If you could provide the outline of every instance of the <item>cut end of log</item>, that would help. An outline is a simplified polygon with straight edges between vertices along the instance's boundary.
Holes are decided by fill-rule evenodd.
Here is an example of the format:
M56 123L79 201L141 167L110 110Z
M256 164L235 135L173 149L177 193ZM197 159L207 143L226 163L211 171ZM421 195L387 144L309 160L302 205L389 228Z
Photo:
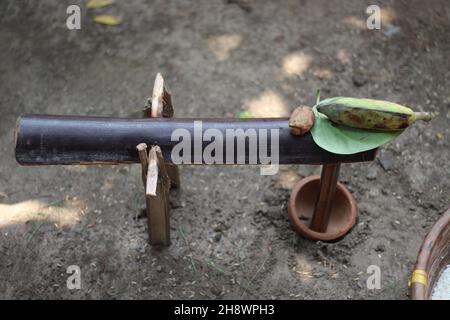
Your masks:
M151 116L154 118L158 117L160 110L160 108L162 112L162 108L164 89L164 80L161 74L161 73L158 72L156 76L153 89L152 100L152 105Z
M149 152L148 157L147 182L146 180L146 194L152 196L156 196L157 194L156 193L159 173L158 162L157 152L158 150L154 147L152 147Z
M17 152L17 146L18 148L17 142L18 144L18 139L20 131L20 125L21 117L19 116L16 122L15 128L14 131L14 152L16 161L21 165L22 165L21 159L20 158Z
M136 148L138 151L145 151L147 148L147 144L145 143L141 143L137 145Z
M161 74L162 73L157 73L154 84L151 102L150 113L150 117L154 118L161 117L173 117L174 112L173 107L171 95L167 88L165 84L164 79Z
M16 123L14 131L14 145L16 149L17 145L17 144L20 127L20 122L21 118L19 116L18 119L17 118Z

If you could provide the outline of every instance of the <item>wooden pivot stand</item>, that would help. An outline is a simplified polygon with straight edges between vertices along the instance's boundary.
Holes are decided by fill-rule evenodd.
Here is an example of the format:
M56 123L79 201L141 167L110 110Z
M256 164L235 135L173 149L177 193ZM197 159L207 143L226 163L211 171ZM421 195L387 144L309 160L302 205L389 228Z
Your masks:
M144 114L145 119L139 118L125 118L43 115L23 115L18 119L15 136L15 159L22 165L59 165L140 163L142 168L142 177L146 195L149 239L152 245L162 245L166 246L170 244L169 202L169 189L180 185L178 168L171 162L171 151L178 142L171 140L171 133L176 129L182 129L195 136L195 121L201 121L203 130L215 129L226 138L227 129L252 130L277 130L279 141L279 164L323 164L322 175L308 177L299 181L292 192L289 204L289 217L296 231L309 239L327 241L336 240L348 232L356 222L356 203L347 189L338 180L340 163L372 161L375 157L376 149L348 155L333 154L319 147L314 141L310 132L298 136L291 133L288 118L218 119L172 119L174 113L171 96L164 83L163 77L157 73L153 89L152 98L148 99ZM246 144L244 151L248 155L251 148ZM226 154L226 140L221 154ZM258 155L257 164L264 164L261 159ZM202 152L208 146L202 143ZM191 152L191 159L196 156ZM258 149L262 147L258 142Z
M147 154L147 144L141 143L136 146L138 152L142 170L142 176L146 197L146 207L148 222L149 243L153 245L159 245L166 246L170 245L170 234L169 193L170 187L179 187L180 183L179 172L177 166L164 160L160 147L156 145L152 146ZM171 96L164 84L164 80L161 74L157 73L154 84L152 98L147 100L147 103L143 112L144 117L157 118L164 117L171 118L174 113Z
M289 218L296 231L305 237L312 240L331 241L339 239L347 233L354 225L356 221L356 202L346 187L338 182L340 163L323 165L321 176L311 176L300 180L294 188L291 194L288 209Z

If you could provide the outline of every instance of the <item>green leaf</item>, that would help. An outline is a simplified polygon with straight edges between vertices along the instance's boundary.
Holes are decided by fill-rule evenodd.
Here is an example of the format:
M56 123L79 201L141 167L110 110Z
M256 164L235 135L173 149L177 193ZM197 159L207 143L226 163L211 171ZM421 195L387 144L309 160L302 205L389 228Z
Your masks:
M395 131L389 132L361 129L343 126L332 123L326 116L317 111L317 105L313 107L315 119L311 132L313 139L317 145L330 152L337 154L352 154L374 149L394 139L402 133L402 131Z
M317 89L316 94L316 104L319 104L320 102L320 94L321 90L319 89Z

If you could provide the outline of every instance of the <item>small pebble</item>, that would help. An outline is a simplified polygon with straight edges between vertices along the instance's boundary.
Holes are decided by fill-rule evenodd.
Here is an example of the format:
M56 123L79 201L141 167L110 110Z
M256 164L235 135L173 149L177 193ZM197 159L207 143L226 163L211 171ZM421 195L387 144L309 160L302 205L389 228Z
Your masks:
M386 171L388 171L392 169L394 165L394 156L392 152L387 150L381 150L378 156L378 160L382 168Z
M353 84L357 87L361 87L365 85L368 81L366 77L360 72L356 72L358 73L353 74L352 79Z
M221 233L216 233L214 236L214 241L219 242L221 238L222 234L221 236Z
M369 168L366 177L367 180L375 180L377 177L377 170L374 168Z

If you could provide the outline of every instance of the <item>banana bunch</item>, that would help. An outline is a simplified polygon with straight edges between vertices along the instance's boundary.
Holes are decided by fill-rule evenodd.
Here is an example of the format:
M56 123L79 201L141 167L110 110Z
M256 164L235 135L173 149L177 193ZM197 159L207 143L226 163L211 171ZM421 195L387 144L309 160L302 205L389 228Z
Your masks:
M417 120L431 121L431 114L424 112L415 112L409 108L392 102L369 99L362 99L346 97L336 97L323 100L317 104L317 111L326 115L331 122L351 127L385 131L396 131L403 130Z

